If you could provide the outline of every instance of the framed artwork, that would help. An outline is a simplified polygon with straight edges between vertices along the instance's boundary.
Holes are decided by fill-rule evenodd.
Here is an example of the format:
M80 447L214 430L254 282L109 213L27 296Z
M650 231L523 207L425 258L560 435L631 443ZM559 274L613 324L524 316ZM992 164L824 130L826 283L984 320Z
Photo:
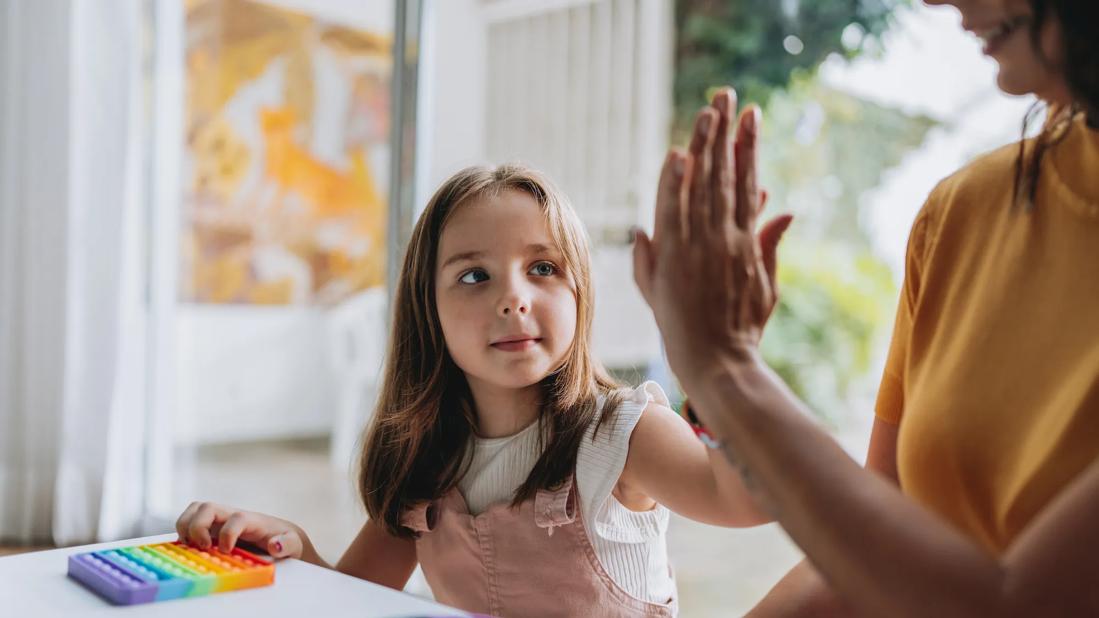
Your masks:
M392 33L362 30L270 3L247 0L189 0L185 2L184 63L185 94L180 277L180 300L202 304L289 305L333 305L371 287L385 286L386 230L392 60Z

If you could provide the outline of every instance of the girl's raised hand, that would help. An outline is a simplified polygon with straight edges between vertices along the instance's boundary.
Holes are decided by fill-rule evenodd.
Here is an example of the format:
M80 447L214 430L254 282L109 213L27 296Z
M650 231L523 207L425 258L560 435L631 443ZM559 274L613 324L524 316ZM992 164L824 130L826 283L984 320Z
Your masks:
M761 120L757 107L750 107L737 118L735 93L727 87L716 94L711 104L699 112L688 153L673 149L665 161L658 190L653 238L638 232L634 252L636 283L652 310L662 333L670 365L686 387L729 362L755 357L762 330L777 303L776 256L777 244L793 218L787 215L771 220L756 234L756 223L765 199L757 178L758 138Z
M264 514L240 510L210 502L192 502L176 521L176 529L180 540L205 550L216 543L220 551L230 552L240 539L263 548L274 558L302 558L306 535L299 527L288 521Z

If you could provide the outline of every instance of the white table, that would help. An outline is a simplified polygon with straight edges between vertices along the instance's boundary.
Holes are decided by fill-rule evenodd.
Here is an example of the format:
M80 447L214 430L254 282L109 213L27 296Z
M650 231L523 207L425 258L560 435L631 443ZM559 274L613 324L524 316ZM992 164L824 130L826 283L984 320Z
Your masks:
M0 558L0 615L16 617L79 616L165 616L185 618L202 618L215 616L313 618L333 616L376 617L436 616L469 617L469 614L331 570L293 559L279 561L276 566L275 584L266 587L129 606L113 606L66 575L68 555L115 547L140 545L175 540L177 535L171 534L23 554Z

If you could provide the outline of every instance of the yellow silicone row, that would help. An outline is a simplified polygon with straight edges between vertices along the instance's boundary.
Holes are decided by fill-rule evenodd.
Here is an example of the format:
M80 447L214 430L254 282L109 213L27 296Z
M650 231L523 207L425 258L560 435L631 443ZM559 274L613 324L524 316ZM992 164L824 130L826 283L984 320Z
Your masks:
M209 574L215 576L217 580L214 586L213 593L268 585L274 582L274 565L257 559L236 548L230 553L224 553L214 547L208 550L202 550L175 542L169 542L147 546L178 563L201 574Z

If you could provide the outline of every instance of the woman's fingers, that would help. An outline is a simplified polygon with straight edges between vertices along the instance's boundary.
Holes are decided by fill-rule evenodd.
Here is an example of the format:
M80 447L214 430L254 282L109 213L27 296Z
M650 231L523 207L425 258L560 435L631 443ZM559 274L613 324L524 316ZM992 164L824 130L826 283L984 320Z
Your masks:
M752 105L741 114L738 126L735 154L736 173L735 188L735 219L737 226L746 231L752 232L760 206L760 197L758 183L758 138L761 122L761 115L758 106Z
M685 219L688 230L686 237L692 240L698 238L711 226L713 153L718 121L718 113L708 105L700 111L697 118L690 148L691 161L689 197Z
M735 196L735 179L734 136L737 128L735 123L737 102L735 91L731 88L723 88L714 96L711 104L718 114L717 127L713 147L713 172L711 176L711 193L713 198L710 223L711 229L720 230L731 220Z
M682 186L686 163L686 156L680 149L671 149L667 155L662 169L657 191L655 213L655 222L652 243L658 247L666 240L674 241L680 239L682 232Z
M781 215L771 220L763 226L759 234L759 242L761 257L774 298L777 298L777 249L782 237L793 221L793 215Z
M634 264L634 280L644 300L651 306L651 291L653 272L653 249L652 242L642 230L635 230L633 254Z

